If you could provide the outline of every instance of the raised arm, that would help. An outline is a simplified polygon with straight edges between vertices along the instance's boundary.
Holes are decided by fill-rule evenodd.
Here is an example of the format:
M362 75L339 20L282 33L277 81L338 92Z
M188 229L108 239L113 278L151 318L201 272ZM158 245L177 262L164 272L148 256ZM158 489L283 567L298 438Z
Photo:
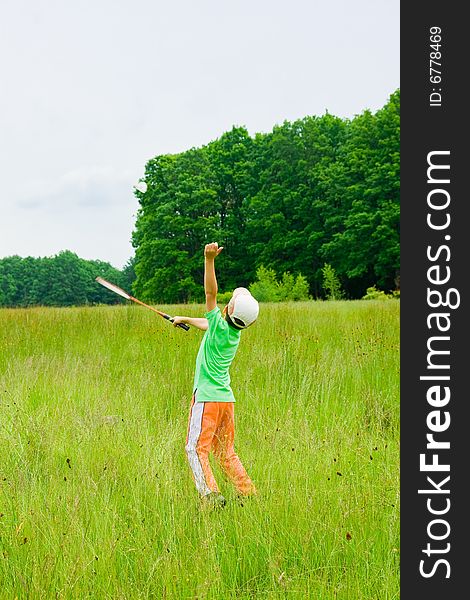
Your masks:
M204 252L205 261L204 278L204 284L206 300L206 308L208 312L214 309L217 304L217 293L218 289L215 271L215 259L223 249L223 247L218 248L218 242L213 242L215 243L206 244Z

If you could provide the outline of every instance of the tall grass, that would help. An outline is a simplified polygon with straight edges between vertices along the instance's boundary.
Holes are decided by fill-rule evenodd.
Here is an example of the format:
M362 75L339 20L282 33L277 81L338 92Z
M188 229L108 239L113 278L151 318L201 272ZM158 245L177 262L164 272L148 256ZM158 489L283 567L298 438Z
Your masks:
M142 307L0 310L0 597L7 599L237 599L398 599L399 590L399 301L262 304L258 322L244 333L230 373L236 398L236 449L259 490L259 497L240 502L215 465L214 471L229 504L221 511L201 510L184 453L184 447L195 359L202 332L177 330ZM164 307L173 314L201 315L201 306Z

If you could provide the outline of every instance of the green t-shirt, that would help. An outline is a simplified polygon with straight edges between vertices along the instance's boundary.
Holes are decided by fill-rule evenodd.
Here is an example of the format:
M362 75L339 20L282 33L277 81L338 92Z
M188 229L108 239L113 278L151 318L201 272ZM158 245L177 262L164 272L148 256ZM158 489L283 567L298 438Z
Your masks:
M234 402L235 400L230 384L229 369L237 350L239 344L241 331L231 327L223 317L219 308L217 307L205 314L208 321L208 327L203 338L197 355L193 391L196 391L196 402Z

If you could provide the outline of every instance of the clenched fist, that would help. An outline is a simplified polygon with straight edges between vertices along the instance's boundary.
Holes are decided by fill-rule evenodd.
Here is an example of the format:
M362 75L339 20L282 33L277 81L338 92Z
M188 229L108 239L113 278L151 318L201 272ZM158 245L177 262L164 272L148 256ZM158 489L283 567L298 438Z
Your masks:
M223 249L223 247L218 247L218 243L217 242L213 242L205 245L204 254L205 257L209 259L215 259L216 255L217 257Z

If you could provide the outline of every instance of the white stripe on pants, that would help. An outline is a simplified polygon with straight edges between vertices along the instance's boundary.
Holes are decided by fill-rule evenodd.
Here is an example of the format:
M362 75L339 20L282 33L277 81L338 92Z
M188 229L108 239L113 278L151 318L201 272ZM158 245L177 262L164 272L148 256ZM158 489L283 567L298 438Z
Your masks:
M204 474L197 452L197 446L202 427L202 420L204 408L204 403L194 401L191 412L188 436L188 440L186 446L186 451L197 489L200 495L204 496L210 493L211 491L207 485Z

